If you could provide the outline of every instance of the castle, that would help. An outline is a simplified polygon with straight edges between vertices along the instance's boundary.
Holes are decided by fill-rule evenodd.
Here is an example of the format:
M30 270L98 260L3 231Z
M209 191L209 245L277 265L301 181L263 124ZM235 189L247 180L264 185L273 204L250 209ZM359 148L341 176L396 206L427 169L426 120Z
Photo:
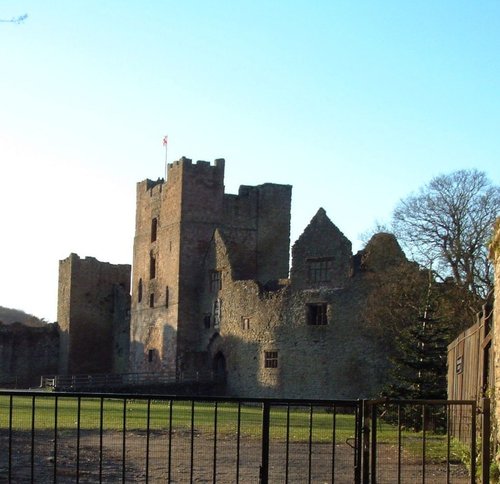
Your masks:
M136 230L134 244L130 330L130 370L134 372L157 372L174 371L178 374L213 374L226 382L226 392L231 395L288 397L347 398L374 395L379 391L388 364L384 348L364 324L362 316L363 303L370 286L369 272L406 260L395 239L386 233L374 237L363 252L353 256L350 242L320 208L292 249L292 265L289 273L291 185L270 184L241 186L237 195L224 193L224 159L215 160L215 164L183 158L167 166L167 180L145 180L137 184Z
M59 349L45 367L58 367L59 374L147 372L153 374L172 374L182 379L187 375L204 379L215 378L229 395L261 397L358 398L376 395L381 389L388 366L387 349L364 320L363 312L367 298L377 283L375 277L396 264L408 263L395 238L389 234L376 234L363 250L353 256L351 243L320 208L292 248L290 269L290 232L291 186L267 183L259 186L241 186L237 195L224 192L224 159L215 160L214 164L183 158L167 166L167 180L145 180L137 184L136 222L132 272L130 266L104 263L90 257L81 260L75 253L59 263L58 332L51 333L51 345Z

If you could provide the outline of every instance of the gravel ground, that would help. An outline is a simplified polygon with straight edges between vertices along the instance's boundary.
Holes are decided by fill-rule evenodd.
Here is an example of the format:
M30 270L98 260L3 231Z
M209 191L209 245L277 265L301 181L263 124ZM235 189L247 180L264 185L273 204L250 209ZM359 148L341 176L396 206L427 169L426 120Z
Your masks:
M169 437L167 432L150 432L149 442L144 432L128 431L125 436L125 469L122 464L124 443L123 433L114 431L105 431L102 442L102 482L141 482L166 482L170 473L170 483L186 483L191 481L197 483L213 483L214 472L218 483L236 484L238 478L240 483L258 483L261 457L261 442L257 439L241 439L239 465L237 466L237 438L230 436L218 436L215 450L213 435L196 432L192 441L190 431L176 431L172 433L171 462L169 467ZM37 431L34 440L34 451L31 452L32 437L30 433L17 431L12 435L11 482L16 483L30 482L32 473L36 483L54 482L54 476L58 483L76 483L78 467L79 483L99 482L100 470L99 450L100 438L98 431L82 431L78 443L75 431L61 431L55 441L53 432ZM308 475L311 471L311 483L332 483L332 444L313 444L311 450L311 464L309 464L309 443L291 443L288 450L288 472L286 464L286 445L281 442L270 442L269 482L274 483L290 482L300 484L308 481ZM353 450L345 443L337 443L334 449L334 483L353 483ZM392 446L379 445L378 450L378 483L396 483L397 467L397 454ZM405 455L402 470L403 483L421 482L422 463ZM0 482L9 482L9 464L8 460L9 438L5 432L0 435ZM426 481L434 483L446 483L446 465L426 464ZM458 484L469 483L465 467L454 463L451 467L451 482ZM57 445L57 462L53 457Z

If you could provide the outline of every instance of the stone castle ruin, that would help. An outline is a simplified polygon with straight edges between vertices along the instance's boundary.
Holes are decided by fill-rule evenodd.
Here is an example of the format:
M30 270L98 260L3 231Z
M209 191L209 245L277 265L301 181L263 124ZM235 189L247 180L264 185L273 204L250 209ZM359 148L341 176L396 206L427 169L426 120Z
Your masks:
M225 381L227 393L231 395L288 397L349 398L372 395L379 391L387 367L386 350L362 321L363 302L370 287L370 273L406 260L395 239L386 233L374 237L365 250L353 257L351 243L320 208L292 249L292 265L289 271L291 186L266 183L258 186L241 186L237 195L224 193L224 159L216 160L214 165L184 158L168 166L167 180L146 180L137 184L136 231L134 245L130 330L130 372L174 372L179 375L212 374Z
M145 180L137 184L136 223L131 284L129 266L104 263L90 257L81 260L75 253L60 262L58 314L58 370L60 374L145 372L149 374L172 374L180 379L190 376L222 382L228 395L261 397L355 398L373 396L380 391L388 365L386 348L363 318L364 304L380 275L395 264L409 264L395 239L391 234L376 234L363 250L353 256L351 243L320 208L292 248L290 269L290 232L291 186L271 183L255 186L241 186L237 195L224 192L224 159L217 159L214 164L183 158L167 166L167 180Z

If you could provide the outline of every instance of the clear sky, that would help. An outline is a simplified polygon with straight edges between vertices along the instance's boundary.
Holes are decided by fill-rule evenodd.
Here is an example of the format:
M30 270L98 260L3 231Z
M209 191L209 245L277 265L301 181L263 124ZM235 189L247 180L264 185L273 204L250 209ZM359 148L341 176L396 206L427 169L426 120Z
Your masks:
M136 181L164 176L163 136L169 134L168 161L185 156L197 160L226 159L226 193L236 193L239 185L270 182L292 184L292 244L320 206L352 242L354 250L361 248L359 236L379 222L387 222L396 203L437 175L468 167L485 171L494 183L500 183L500 0L345 1L335 0L227 1L9 0L0 2L0 19L29 14L22 25L0 22L0 305L24 310L52 321L56 320L58 261L73 252L115 263L131 263L134 232Z

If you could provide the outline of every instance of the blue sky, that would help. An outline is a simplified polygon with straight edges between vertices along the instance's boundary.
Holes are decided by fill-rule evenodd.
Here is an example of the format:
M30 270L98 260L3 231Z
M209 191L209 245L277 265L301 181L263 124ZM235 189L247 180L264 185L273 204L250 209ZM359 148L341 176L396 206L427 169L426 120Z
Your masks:
M396 203L437 175L468 167L485 171L494 183L500 184L500 28L500 2L496 1L255 1L49 1L0 1L0 19L29 14L24 24L0 23L0 207L2 234L0 241L0 305L19 308L52 321L56 319L58 262L72 252L115 263L131 263L135 212L135 182L164 176L163 135L169 134L169 162L184 155L195 160L226 159L226 192L235 193L239 185L271 182L292 184L292 244L320 206L332 220L353 242L354 250L361 248L359 236L379 222L387 222Z

